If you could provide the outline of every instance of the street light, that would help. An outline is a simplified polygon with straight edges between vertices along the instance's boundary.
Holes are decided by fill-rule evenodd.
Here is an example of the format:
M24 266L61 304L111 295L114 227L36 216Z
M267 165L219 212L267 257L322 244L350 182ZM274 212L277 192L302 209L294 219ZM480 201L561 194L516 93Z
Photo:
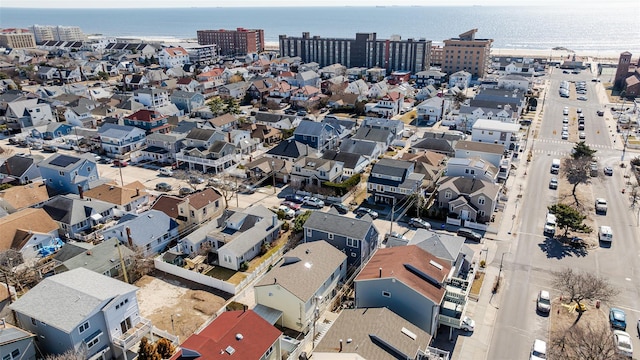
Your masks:
M505 253L506 254L512 254L509 252L503 252L501 258L500 266L499 271L498 281L500 281L501 274L503 266L503 261Z

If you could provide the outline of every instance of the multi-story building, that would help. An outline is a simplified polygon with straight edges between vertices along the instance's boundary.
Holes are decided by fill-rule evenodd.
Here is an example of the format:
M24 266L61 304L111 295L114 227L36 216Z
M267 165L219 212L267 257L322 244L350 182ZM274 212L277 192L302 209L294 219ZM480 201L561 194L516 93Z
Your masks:
M190 62L196 64L209 65L215 62L217 58L217 48L215 44L205 45L188 44L182 47L188 52Z
M264 49L264 29L250 29L238 28L235 30L197 30L197 37L199 45L207 45L216 44L220 55L225 56L232 55L246 55L247 53L262 52Z
M0 30L0 46L3 47L15 49L16 48L34 48L36 45L34 36L29 30L25 29L8 28Z
M51 40L56 41L82 41L86 40L86 37L79 26L63 26L41 25L35 24L29 29L34 33L35 41L39 43L45 41Z
M493 39L476 39L475 35L478 29L473 29L461 34L456 38L444 40L442 67L442 71L449 74L455 73L462 70L471 73L474 78L483 77L488 71L491 61L490 52Z
M381 67L390 71L397 70L407 70L415 73L429 68L431 52L431 41L424 39L417 40L413 39L401 40L400 36L395 35L388 39L377 39L376 33L357 33L355 39L339 38L322 38L318 36L311 37L308 32L303 32L302 37L290 37L281 34L279 38L280 53L281 57L287 56L291 57L300 56L303 62L316 62L322 67L337 63L341 64L347 67Z

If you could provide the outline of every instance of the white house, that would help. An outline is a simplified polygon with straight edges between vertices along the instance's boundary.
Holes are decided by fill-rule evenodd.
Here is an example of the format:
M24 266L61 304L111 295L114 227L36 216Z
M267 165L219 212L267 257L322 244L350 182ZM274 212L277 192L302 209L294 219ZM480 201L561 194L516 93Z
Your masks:
M520 125L518 124L508 123L485 119L479 119L474 124L472 130L472 137L473 141L498 144L504 145L506 150L513 150L515 147L518 140L518 133L520 129Z
M498 78L498 87L506 89L517 89L521 90L525 92L529 90L531 85L531 79L524 76L513 74L509 74L511 75L506 75Z
M158 53L158 61L160 66L164 68L170 68L178 66L182 66L189 63L189 56L188 51L181 47L170 47L161 49Z
M472 74L468 72L462 70L457 72L450 75L449 80L449 86L450 88L457 87L460 89L466 89L470 85L472 77Z

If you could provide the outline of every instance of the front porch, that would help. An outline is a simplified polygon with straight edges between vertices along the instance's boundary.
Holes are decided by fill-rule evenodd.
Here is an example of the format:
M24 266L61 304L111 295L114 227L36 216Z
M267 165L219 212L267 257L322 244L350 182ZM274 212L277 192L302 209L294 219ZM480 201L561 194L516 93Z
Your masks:
M139 348L140 342L145 336L153 343L162 338L169 340L176 348L179 344L179 340L178 337L157 328L146 318L140 318L140 322L128 329L125 333L118 337L113 339L113 344L122 350L122 356L118 357L126 360L136 358Z

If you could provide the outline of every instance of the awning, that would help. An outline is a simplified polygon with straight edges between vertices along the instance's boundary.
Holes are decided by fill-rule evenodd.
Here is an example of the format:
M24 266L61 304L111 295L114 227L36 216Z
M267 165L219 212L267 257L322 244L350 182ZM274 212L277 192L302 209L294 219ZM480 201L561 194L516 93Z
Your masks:
M98 213L94 214L93 214L89 217L92 219L96 221L100 220L101 218L102 220L102 215Z
M255 312L266 321L273 325L282 317L283 313L282 311L266 306L258 304L253 308L254 313Z

